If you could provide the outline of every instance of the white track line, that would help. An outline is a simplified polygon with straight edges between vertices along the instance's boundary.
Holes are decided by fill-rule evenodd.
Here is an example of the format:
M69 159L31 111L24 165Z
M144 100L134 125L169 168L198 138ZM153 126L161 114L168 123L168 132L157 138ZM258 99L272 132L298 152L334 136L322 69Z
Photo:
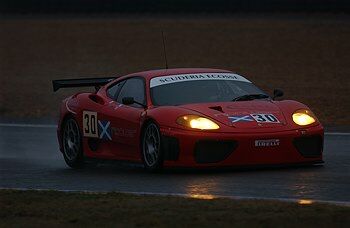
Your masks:
M0 123L0 127L19 127L36 128L56 128L57 126L58 125L48 124L23 124L7 123Z
M323 134L327 135L340 136L350 136L350 133L348 132L326 132Z
M56 128L57 126L58 125L50 124L26 124L8 123L0 123L0 127L19 127L36 128ZM324 134L326 135L335 136L350 136L350 132L325 132Z
M205 196L209 196L204 194L202 199L200 194L192 196L188 194L178 193L170 193L150 192L116 191L100 191L78 190L64 190L46 189L24 188L4 188L0 187L0 190L8 190L31 191L54 191L72 193L100 194L116 193L129 194L137 195L142 196L173 196L177 197L190 198L206 200ZM339 201L321 200L307 199L303 198L299 199L291 198L281 198L259 197L237 196L214 195L210 195L212 198L209 199L221 199L244 200L273 200L285 202L299 203L299 205L301 201L310 201L311 204L316 203L323 203L350 207L350 202L346 201Z

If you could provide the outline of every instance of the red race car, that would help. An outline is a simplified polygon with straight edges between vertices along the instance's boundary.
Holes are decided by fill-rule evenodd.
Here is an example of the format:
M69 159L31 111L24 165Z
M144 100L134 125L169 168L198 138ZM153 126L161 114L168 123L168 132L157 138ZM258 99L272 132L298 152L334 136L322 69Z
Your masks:
M122 160L143 163L146 169L155 170L165 167L191 167L256 166L324 163L322 159L324 130L320 122L306 105L290 100L275 101L275 98L283 95L282 90L275 90L272 98L244 77L226 70L196 68L172 69L139 72L116 78L97 78L53 80L53 91L66 87L74 87L95 86L97 92L77 93L62 101L57 133L60 148L67 164L72 167L81 167L87 158Z

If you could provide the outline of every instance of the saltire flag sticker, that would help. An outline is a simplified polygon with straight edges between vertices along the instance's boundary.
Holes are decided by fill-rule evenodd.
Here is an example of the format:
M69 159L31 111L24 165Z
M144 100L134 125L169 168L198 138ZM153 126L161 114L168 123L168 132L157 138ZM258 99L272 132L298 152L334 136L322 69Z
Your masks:
M112 135L111 132L110 121L98 120L98 126L100 135L99 138L101 139L108 140L112 140L111 135Z
M227 117L229 118L229 121L230 119L232 123L241 122L251 122L255 120L249 115L240 115L238 116L231 116Z

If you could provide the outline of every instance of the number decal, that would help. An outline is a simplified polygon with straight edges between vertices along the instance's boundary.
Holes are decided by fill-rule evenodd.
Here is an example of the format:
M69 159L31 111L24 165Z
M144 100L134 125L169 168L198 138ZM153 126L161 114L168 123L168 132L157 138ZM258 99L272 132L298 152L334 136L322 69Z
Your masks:
M252 116L254 117L253 118L258 122L266 122L265 117L264 119L264 115L260 114L256 114Z
M83 128L84 136L87 137L93 137L98 138L97 125L97 112L83 111Z
M278 119L272 114L262 114L258 113L260 114L252 114L250 115L254 118L256 122L261 123L280 123Z
M85 133L89 133L89 121L88 123L89 119L89 115L87 114L83 114L83 118L84 132L84 136L85 134Z
M265 116L268 121L273 122L279 122L275 116L271 114Z
M92 124L91 127L91 132L92 134L96 134L96 127L97 123L96 125L97 121L96 120L96 115L91 115L91 123L96 123L94 124Z

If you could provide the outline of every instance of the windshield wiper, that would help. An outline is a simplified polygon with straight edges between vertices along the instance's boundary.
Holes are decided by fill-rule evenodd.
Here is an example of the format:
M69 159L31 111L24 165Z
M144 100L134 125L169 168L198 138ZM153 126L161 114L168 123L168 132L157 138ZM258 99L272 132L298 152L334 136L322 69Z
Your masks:
M248 94L240 96L239 96L233 99L232 101L244 101L258 99L262 99L269 98L269 96L265 94Z

